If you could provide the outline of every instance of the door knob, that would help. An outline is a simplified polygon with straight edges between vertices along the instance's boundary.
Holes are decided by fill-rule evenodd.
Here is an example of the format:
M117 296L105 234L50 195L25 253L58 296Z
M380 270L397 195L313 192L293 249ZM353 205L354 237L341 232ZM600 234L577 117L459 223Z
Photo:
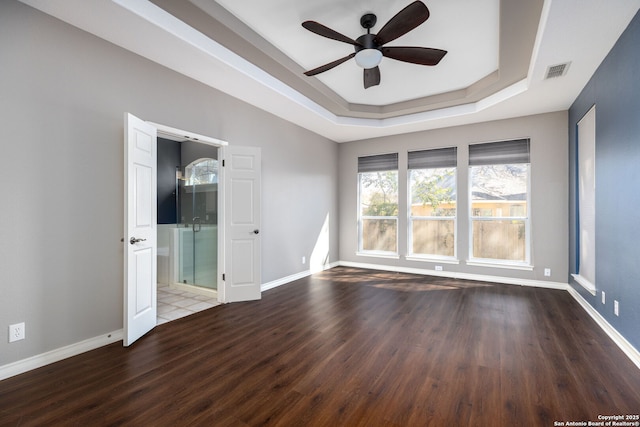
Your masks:
M133 245L136 243L143 241L144 241L148 240L146 239L131 237L131 239L129 241L130 244Z
M259 234L259 229L256 229L254 230L253 231L254 234Z

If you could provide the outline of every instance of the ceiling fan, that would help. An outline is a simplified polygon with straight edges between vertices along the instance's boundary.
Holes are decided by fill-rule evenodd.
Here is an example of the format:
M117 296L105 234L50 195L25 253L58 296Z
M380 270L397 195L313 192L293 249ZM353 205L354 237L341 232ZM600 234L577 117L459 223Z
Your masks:
M420 1L414 1L395 15L381 28L377 34L371 34L370 30L376 23L377 19L376 15L370 13L362 16L360 22L362 27L368 32L354 40L315 21L306 21L302 23L303 27L312 32L324 37L350 44L355 45L355 52L342 58L303 73L309 77L329 70L355 57L356 63L364 69L364 89L380 84L380 70L378 66L383 56L405 62L423 65L437 65L447 52L446 50L422 47L390 47L382 46L409 32L427 20L430 15L428 8Z

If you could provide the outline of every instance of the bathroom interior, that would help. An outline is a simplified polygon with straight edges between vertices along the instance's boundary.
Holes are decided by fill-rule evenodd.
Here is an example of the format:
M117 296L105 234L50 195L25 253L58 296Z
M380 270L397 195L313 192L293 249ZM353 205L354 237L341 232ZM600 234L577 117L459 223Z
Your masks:
M218 147L189 140L178 140L158 136L158 162L157 185L158 189L157 234L157 280L159 285L217 299L218 227Z

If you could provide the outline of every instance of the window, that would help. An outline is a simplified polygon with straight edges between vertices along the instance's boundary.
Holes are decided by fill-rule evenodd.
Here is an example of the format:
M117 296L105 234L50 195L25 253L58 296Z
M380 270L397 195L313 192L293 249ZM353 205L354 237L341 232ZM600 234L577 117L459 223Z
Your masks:
M577 273L574 277L578 283L595 295L596 289L595 282L596 276L595 255L596 251L595 238L595 217L596 213L595 206L595 156L596 134L595 105L578 123L578 215L579 233L577 237L578 258Z
M359 213L358 217L359 227L359 252L370 254L389 255L397 255L398 203L398 153L362 157L358 157L358 171L359 189L358 193L359 205Z
M456 220L456 176L457 154L456 147L440 149L408 152L409 184L409 256L436 257L444 257L455 258L456 254L455 238Z
M218 160L207 158L202 158L194 161L185 167L185 173L186 185L191 185L212 184L218 182Z
M471 213L470 220L470 260L484 260L505 263L528 265L530 261L529 237L530 233L529 208L529 180L530 170L529 147L530 143L528 139L470 145L469 152Z

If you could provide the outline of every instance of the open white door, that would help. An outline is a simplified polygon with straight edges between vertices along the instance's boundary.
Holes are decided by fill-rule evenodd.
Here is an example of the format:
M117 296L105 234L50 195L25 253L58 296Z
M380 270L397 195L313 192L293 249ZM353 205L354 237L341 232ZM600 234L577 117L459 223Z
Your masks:
M128 346L156 326L157 305L156 258L157 245L156 241L157 193L157 131L155 127L126 112L125 117L125 195L124 244L126 249L124 253L124 346Z
M261 298L261 253L260 230L261 194L261 152L259 147L248 147L226 146L224 150L224 194L225 238L224 302L231 302L256 300Z

